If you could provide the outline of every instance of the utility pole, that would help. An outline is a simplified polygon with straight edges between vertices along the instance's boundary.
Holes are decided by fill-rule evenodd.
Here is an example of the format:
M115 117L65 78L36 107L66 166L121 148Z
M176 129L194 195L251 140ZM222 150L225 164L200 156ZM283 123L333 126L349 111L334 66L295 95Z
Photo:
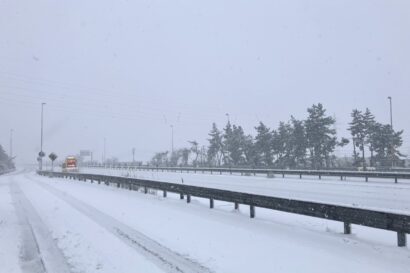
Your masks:
M230 114L228 113L224 114L228 117L227 118L228 123L230 123Z
M392 169L394 166L394 146L393 148L394 142L393 144L394 140L393 121L393 116L392 101L392 97L390 96L389 95L388 99L390 103L390 122L392 134L391 137L391 159Z
M170 125L171 129L171 154L175 153L174 152L174 126L172 125Z
M391 128L393 131L393 115L392 102L392 98L390 95L388 98L390 102L390 120Z
M132 162L135 163L135 155L136 149L134 148L132 148L132 155L133 157Z
M11 160L13 156L13 129L11 129L10 132L10 149L9 156Z
M44 109L44 105L46 105L47 104L43 102L41 105L41 146L40 150L41 150L39 155L40 157L40 171L42 170L43 162L43 158L45 154L44 155L43 148L43 125Z

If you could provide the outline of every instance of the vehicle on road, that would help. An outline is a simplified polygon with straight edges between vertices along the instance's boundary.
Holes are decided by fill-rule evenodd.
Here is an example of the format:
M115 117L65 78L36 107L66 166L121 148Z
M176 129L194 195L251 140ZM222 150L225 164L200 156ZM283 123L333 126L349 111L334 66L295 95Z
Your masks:
M68 158L67 156L62 166L62 172L77 172L79 171L77 158L73 156L69 156Z

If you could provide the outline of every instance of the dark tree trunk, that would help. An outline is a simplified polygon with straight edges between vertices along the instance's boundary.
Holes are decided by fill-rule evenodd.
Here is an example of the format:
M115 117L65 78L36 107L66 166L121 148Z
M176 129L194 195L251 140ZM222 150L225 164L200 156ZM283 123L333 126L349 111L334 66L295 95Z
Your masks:
M363 170L366 170L366 165L365 156L364 145L363 143L361 148L362 150L362 158Z

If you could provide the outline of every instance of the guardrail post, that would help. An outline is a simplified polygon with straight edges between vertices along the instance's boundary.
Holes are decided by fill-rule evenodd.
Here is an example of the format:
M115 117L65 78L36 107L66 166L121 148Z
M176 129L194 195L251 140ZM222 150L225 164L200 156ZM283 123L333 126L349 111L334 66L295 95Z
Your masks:
M166 198L167 196L167 191L164 190L163 193L163 197Z
M340 180L343 181L343 176L342 177L341 175Z
M239 208L239 203L235 202L234 205L235 203L235 210L238 210Z
M255 207L252 205L250 205L250 218L255 218Z
M302 179L302 173L300 173L300 179Z
M184 198L184 197L183 193L180 193L180 199L183 200Z
M366 176L365 179L366 182L368 182L368 176Z
M146 187L144 187L144 193L147 194L148 192L148 188Z
M398 238L398 246L401 247L406 247L407 243L406 233L402 232L398 232L397 234Z
M187 203L190 203L191 201L191 195L188 194L187 197Z
M344 234L351 234L351 225L350 223L344 222Z
M210 208L213 209L214 207L214 199L210 198Z
M285 173L283 171L282 176L282 178L285 178Z
M101 181L102 180L98 179L98 183L100 186Z
M398 179L396 175L395 179L395 183L398 183Z
M319 173L319 180L321 180L321 175Z
M118 181L117 184L117 188L120 188L121 185Z

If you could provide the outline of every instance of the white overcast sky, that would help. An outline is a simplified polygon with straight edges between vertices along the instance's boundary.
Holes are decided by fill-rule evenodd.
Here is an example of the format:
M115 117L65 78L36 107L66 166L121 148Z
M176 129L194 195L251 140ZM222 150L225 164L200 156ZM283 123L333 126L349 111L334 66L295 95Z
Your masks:
M280 0L214 0L200 1L184 0L106 1L0 0L0 143L8 152L10 128L14 128L14 153L20 162L34 162L40 146L40 102L46 102L45 112L44 149L46 153L55 152L62 157L86 149L92 150L96 158L101 159L104 136L107 140L107 157L116 156L123 160L131 160L131 148L137 148L136 159L148 160L155 151L169 150L171 145L171 123L175 128L175 147L186 146L188 140L195 139L206 145L207 134L213 121L223 128L228 112L232 121L243 126L248 133L254 133L253 128L261 120L272 128L292 115L301 119L306 117L306 109L314 103L323 102L329 114L336 117L339 137L350 135L346 130L352 108L370 108L380 122L389 123L388 95L393 97L395 129L404 129L405 143L402 151L410 155L410 0ZM338 151L338 155L349 155L351 148Z

